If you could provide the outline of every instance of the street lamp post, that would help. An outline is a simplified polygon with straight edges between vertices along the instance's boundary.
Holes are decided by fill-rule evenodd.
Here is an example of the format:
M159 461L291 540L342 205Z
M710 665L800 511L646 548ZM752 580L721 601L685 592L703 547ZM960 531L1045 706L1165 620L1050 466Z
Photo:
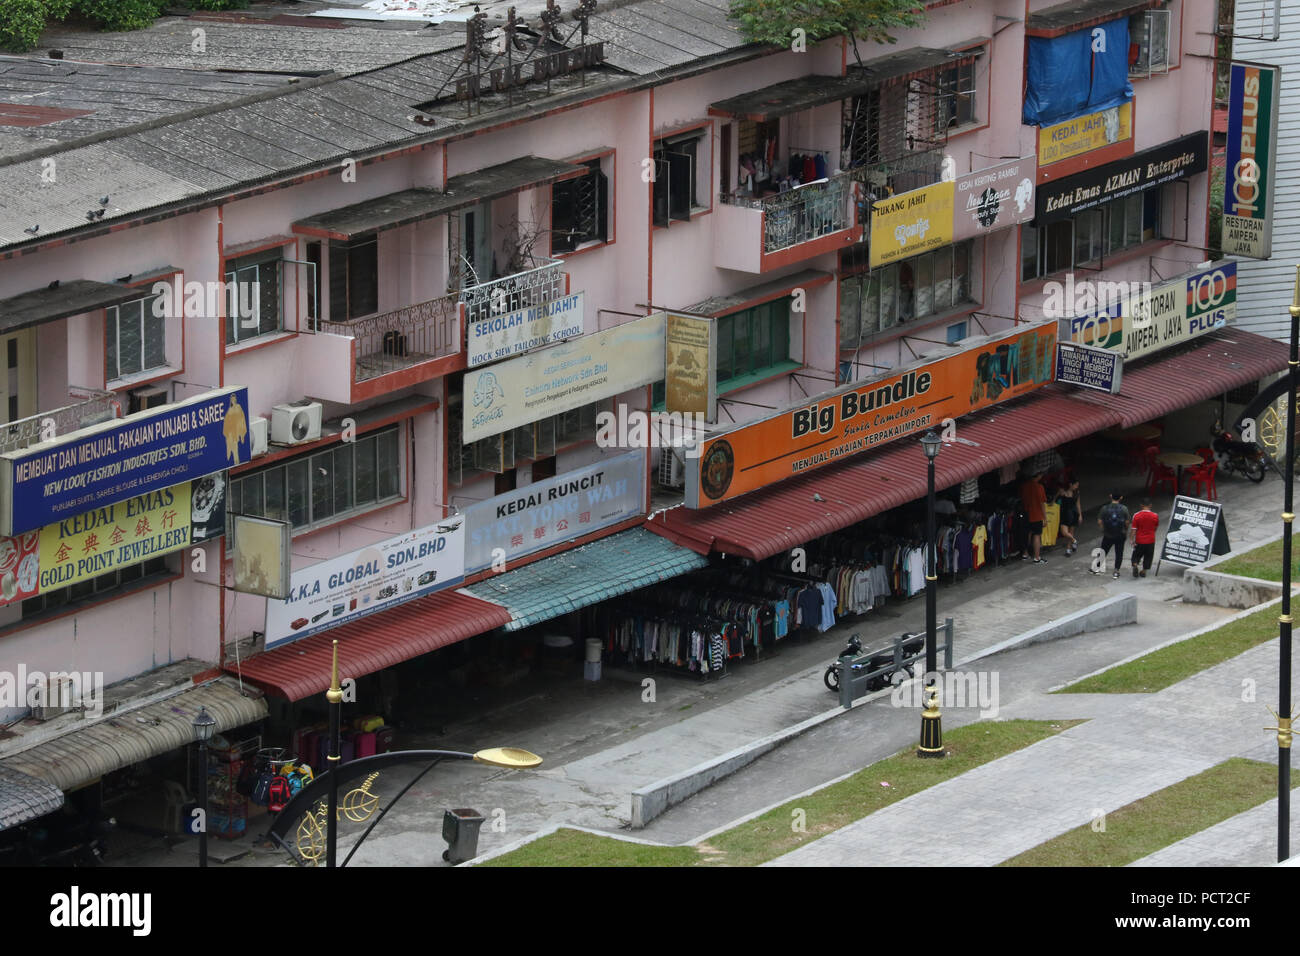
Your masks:
M1294 460L1295 456L1295 417L1297 397L1297 369L1300 362L1300 265L1297 274L1293 292L1293 303L1289 310L1291 321L1288 372L1288 403L1284 472L1284 500L1282 550L1282 598L1280 624L1279 701L1277 734L1278 746L1278 862L1286 861L1289 856L1289 816L1291 721L1291 674L1292 642L1291 589Z
M927 458L928 472L927 482L926 601L926 656L927 702L923 713L918 757L942 757L944 753L938 697L934 682L937 668L937 582L935 549L936 543L935 460L943 442L932 428L920 440Z
M334 639L331 684L326 694L329 712L329 784L326 831L326 867L333 868L336 864L339 768L341 759L341 706L343 695L340 681L338 659L338 640Z
M207 711L205 707L201 707L199 714L195 717L192 723L194 738L199 746L200 796L201 813L199 835L199 867L207 868L208 804L208 786L207 745L213 735L216 721Z

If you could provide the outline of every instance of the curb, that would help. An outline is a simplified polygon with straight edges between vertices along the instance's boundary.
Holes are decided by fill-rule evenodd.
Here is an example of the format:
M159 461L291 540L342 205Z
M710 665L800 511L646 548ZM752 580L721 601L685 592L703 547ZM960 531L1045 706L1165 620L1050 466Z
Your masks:
M631 828L640 829L669 809L751 763L786 742L844 713L843 707L836 707L679 773L659 780L633 791L631 797ZM1137 619L1137 597L1130 592L1111 597L987 648L954 663L954 669L1002 651L1124 624L1135 623ZM886 688L854 701L854 709L891 694L894 689Z

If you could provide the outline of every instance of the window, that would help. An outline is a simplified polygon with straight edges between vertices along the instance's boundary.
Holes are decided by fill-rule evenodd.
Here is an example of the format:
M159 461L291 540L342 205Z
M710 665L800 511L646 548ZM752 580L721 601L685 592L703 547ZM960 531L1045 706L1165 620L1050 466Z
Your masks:
M534 461L533 481L540 480L538 468L544 473L549 466L553 471L557 448L593 439L597 430L597 416L605 402L597 402L502 433L468 443L463 443L463 398L459 392L463 385L463 377L459 377L447 385L451 397L447 404L448 427L448 482L453 485L460 485L488 473L502 475L513 470L521 463L530 459Z
M123 567L91 579L84 580L70 586L47 591L23 601L21 608L22 619L105 595L128 584L168 573L166 557L156 557L134 565Z
M789 296L716 319L718 348L717 385L719 392L729 387L738 387L740 379L757 379L784 369L790 364L789 347L791 298Z
M400 499L400 427L393 426L252 473L231 480L228 514L244 514L289 521L296 532Z
M1159 236L1159 218L1162 190L1153 188L1084 211L1071 218L1036 228L1026 225L1022 227L1022 281L1046 276L1132 248Z
M1170 67L1169 56L1171 21L1171 11L1167 9L1154 9L1135 14L1129 18L1129 75L1133 77L1148 77L1154 74L1167 73Z
M282 265L282 250L274 249L226 261L225 281L227 290L226 345L232 345L258 336L280 331L283 327L281 307Z
M353 238L350 242L331 242L329 260L329 287L330 321L339 322L373 314L378 311L378 281L377 234Z
M857 321L842 318L840 346L844 350L856 350L868 342L875 334L934 315L940 315L971 300L970 271L972 241L968 240L938 250L885 266L874 272L845 277L841 282L841 307L856 299L859 316Z
M590 170L585 176L555 184L552 188L551 226L552 252L573 252L585 243L607 241L608 219L608 178L601 170L601 160L595 159L583 163Z
M947 130L976 122L975 102L976 94L975 72L976 60L971 58L940 71L937 76L938 95L940 99L939 107L936 113L936 132L942 133Z
M116 306L106 307L106 342L105 357L106 381L110 382L166 366L165 341L165 317L154 313L159 296L151 295Z
M692 133L656 141L654 152L653 223L658 226L668 226L671 221L688 221L693 210L700 208L698 189L698 169L704 133L698 131Z

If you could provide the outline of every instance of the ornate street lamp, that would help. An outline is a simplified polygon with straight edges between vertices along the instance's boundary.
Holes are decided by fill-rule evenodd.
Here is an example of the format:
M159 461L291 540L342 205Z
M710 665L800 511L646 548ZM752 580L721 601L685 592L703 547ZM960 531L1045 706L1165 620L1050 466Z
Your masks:
M201 811L199 835L199 867L207 868L208 799L208 774L207 745L213 736L216 720L206 711L203 706L192 722L194 740L199 744L200 804Z

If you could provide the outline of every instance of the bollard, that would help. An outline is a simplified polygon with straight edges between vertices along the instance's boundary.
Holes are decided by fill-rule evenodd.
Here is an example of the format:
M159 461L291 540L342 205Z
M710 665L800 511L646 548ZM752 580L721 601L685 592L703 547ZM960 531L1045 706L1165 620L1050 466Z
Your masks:
M853 656L842 656L837 660L839 684L840 703L843 709L851 709L854 697L852 664Z

